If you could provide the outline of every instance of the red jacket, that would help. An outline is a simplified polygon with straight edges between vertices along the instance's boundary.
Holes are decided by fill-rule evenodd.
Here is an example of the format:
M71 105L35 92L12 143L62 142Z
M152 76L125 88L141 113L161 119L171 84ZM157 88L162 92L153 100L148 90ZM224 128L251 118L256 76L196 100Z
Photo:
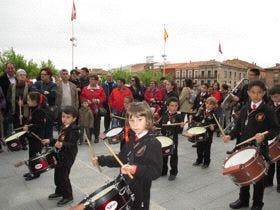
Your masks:
M94 111L94 103L91 101L94 99L98 99L99 101L98 107L103 107L103 103L106 101L106 96L104 91L102 87L99 86L95 87L85 86L82 90L80 97L81 100L86 99L89 101L89 104L92 111Z
M109 102L111 109L114 109L119 112L122 112L124 105L124 99L126 96L130 96L133 97L132 93L129 88L125 87L124 91L120 91L120 89L118 88L113 89L113 90L109 97Z
M222 93L219 91L213 91L212 96L217 100L218 104L220 104L222 100Z
M162 101L163 99L162 91L160 89L156 88L155 89L153 93L150 88L148 88L145 93L144 96L145 100L150 104L151 102L151 98L153 98L157 101Z

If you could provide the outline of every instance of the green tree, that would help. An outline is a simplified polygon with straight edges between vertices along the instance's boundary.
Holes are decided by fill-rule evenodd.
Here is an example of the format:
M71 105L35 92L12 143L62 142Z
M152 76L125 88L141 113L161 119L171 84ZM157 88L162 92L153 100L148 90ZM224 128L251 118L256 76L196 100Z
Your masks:
M0 52L0 73L4 72L5 64L9 62L15 64L17 69L22 69L26 70L27 74L28 74L29 78L36 78L36 77L39 73L40 69L44 67L49 67L52 69L54 76L58 72L51 60L46 61L48 62L41 61L41 64L39 65L32 60L32 59L28 61L25 59L23 55L19 54L16 53L12 47L10 50L5 50L7 51Z

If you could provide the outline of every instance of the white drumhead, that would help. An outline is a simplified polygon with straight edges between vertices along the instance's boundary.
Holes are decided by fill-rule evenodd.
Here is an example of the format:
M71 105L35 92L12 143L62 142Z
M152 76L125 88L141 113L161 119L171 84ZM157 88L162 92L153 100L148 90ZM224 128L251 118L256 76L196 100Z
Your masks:
M239 152L230 157L225 164L224 168L227 168L241 164L243 164L247 162L249 160L255 155L257 150L252 148L248 148L250 149L246 149Z
M107 138L108 137L113 137L117 135L123 131L123 128L121 127L116 127L118 128L114 128L110 130L105 134Z
M167 147L173 144L173 140L165 136L157 136L156 139L160 142L162 147Z
M268 140L268 145L272 144L276 139L276 137L270 140Z
M192 134L195 135L197 135L202 134L206 132L206 129L203 127L193 127L188 130L187 131Z
M98 200L99 199L105 195L113 189L116 187L113 185L111 186L110 186L106 188L97 194L92 197L91 200L94 201Z
M17 138L18 138L26 133L26 131L23 131L16 133L12 135L5 139L5 142L8 142Z

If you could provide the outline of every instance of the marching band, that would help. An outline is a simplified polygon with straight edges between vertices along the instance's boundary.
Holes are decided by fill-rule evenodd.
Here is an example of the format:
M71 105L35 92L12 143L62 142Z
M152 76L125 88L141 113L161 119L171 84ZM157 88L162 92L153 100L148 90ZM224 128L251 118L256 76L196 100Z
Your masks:
M91 151L93 166L100 167L120 167L120 175L113 181L90 195L71 209L105 209L109 206L119 205L116 209L149 209L150 191L153 180L168 174L168 160L171 168L169 172L168 181L175 181L178 171L178 136L188 139L197 149L197 158L192 165L204 169L209 168L212 140L215 132L220 135L225 143L236 138L236 146L230 151L225 151L225 160L222 173L229 176L240 188L239 197L236 201L229 204L229 208L236 209L249 206L250 192L250 184L254 187L252 209L262 209L264 205L263 200L264 188L273 185L273 178L276 173L277 190L280 194L280 86L275 86L269 90L259 78L260 73L259 69L248 69L248 78L243 78L231 91L227 84L212 84L202 84L196 92L191 79L186 79L184 88L179 92L174 81L162 78L159 87L156 80L151 80L148 89L143 85L137 76L133 76L128 87L124 78L112 78L111 73L103 83L97 75L91 75L86 67L71 73L71 79L65 69L60 72L60 81L56 83L52 79L51 69L45 68L41 70L37 81L33 83L27 79L26 71L22 69L16 70L15 64L7 63L5 72L0 78L0 123L1 131L0 152L4 151L2 146L7 146L8 151L29 150L29 160L16 162L15 166L27 165L29 172L23 175L26 181L31 181L50 169L54 169L55 193L48 195L50 200L61 198L56 206L64 206L74 201L69 175L78 151L78 146L87 142ZM104 144L112 156L96 156L92 143L107 142ZM120 152L116 154L109 144L120 144ZM100 124L103 116L105 131L100 133ZM58 139L53 139L54 127L58 130Z

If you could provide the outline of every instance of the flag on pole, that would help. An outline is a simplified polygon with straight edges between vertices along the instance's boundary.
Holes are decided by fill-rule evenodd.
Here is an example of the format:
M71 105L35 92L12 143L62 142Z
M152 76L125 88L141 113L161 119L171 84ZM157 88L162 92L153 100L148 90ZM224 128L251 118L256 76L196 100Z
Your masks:
M220 42L219 41L218 51L222 54L223 54L222 49Z
M71 17L71 21L75 20L76 18L76 9L74 1L73 2L72 10Z
M165 43L168 37L168 34L165 28L164 29L164 39Z

